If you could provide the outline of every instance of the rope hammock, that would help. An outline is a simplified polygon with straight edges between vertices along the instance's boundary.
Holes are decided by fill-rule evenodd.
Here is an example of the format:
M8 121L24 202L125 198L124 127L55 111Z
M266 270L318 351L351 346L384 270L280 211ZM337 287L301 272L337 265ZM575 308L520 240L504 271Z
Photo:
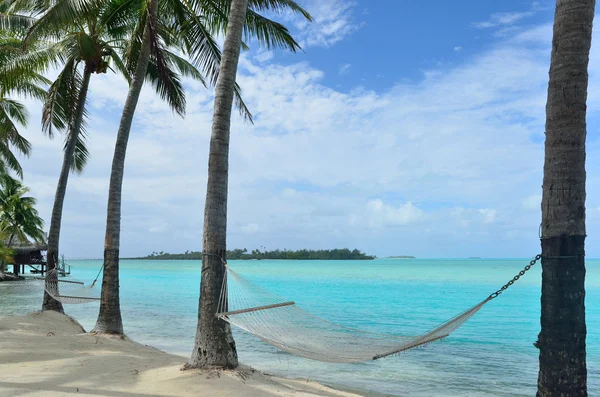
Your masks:
M58 277L58 271L56 267L47 272L45 277L36 278L43 286L45 290L52 298L65 304L77 304L93 302L100 300L100 292L94 287L98 277L98 275L91 285L86 286L83 282L71 280L60 280Z
M397 354L445 338L478 312L485 304L498 296L524 274L540 258L539 254L529 265L507 284L484 300L440 325L416 337L407 337L367 332L342 326L315 316L300 308L293 302L287 300L253 283L235 272L225 264L227 270L224 278L216 316L221 319L241 329L282 350L295 355L319 361L337 363L353 363L370 361Z

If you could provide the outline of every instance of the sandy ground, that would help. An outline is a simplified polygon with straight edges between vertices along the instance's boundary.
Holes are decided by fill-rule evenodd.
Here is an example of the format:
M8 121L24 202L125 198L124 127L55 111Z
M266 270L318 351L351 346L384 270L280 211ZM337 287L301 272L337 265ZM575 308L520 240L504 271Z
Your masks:
M53 312L45 312L0 320L0 396L55 397L71 396L110 397L183 396L238 397L263 397L280 396L309 397L313 396L336 397L356 397L357 395L339 391L305 380L287 380L264 375L247 367L232 371L180 371L184 359L126 339L103 337L85 334L83 328L69 317Z

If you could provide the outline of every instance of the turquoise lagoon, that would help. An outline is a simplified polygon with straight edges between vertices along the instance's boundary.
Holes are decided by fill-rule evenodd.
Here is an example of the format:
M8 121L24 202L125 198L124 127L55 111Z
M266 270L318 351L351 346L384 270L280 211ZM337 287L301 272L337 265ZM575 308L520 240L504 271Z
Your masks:
M333 364L310 361L284 353L240 331L235 331L240 360L264 372L294 378L306 378L339 387L368 391L397 396L470 396L531 396L535 394L537 375L537 350L533 345L539 331L541 269L538 264L500 297L487 305L471 320L446 340L396 356L365 364ZM239 273L266 288L295 302L315 314L344 325L374 332L407 335L419 334L463 311L486 297L511 278L527 264L528 260L502 259L487 260L473 259L378 259L371 261L231 261L230 266ZM191 351L196 327L200 272L200 261L136 261L122 260L121 265L121 304L126 333L135 340L187 357ZM600 260L587 260L587 303L589 395L600 395ZM38 310L41 304L41 287L33 281L0 284L0 316L10 316ZM99 304L67 305L66 310L88 330L93 328ZM67 261L72 265L73 277L89 283L95 278L102 261Z

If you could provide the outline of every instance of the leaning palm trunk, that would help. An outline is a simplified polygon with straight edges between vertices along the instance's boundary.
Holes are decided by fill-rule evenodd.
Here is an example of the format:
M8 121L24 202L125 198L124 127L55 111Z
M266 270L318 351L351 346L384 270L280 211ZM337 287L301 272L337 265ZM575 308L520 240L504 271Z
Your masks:
M51 219L48 238L47 265L47 270L53 270L56 266L59 250L60 233L63 209L69 175L71 171L74 160L74 156L78 138L81 131L85 106L90 79L92 73L90 68L86 66L84 70L83 78L78 97L75 118L68 133L68 140L65 148L63 162L56 190ZM54 299L45 291L44 293L42 310L53 310L64 314L62 303Z
M142 46L122 114L116 141L110 180L108 201L104 256L104 267L101 294L100 309L95 329L96 332L116 334L124 334L120 309L119 286L119 258L122 186L127 145L134 114L143 85L151 53L151 45L150 36L154 27L153 23L156 19L158 4L157 0L149 0L148 5L148 16L142 39Z
M546 112L546 132L542 211L542 273L541 330L537 344L540 349L538 386L537 397L576 397L587 396L585 297L585 273L584 242L586 233L585 222L586 174L585 170L586 110L588 79L588 64L595 4L595 0L557 0Z
M235 83L244 23L249 0L232 0L230 13L219 72L215 92L213 123L210 144L208 178L204 217L203 254L197 333L189 367L211 367L234 368L238 365L237 352L229 324L215 317L225 270L222 262L225 258L226 250L227 205L228 185L228 163L231 116Z

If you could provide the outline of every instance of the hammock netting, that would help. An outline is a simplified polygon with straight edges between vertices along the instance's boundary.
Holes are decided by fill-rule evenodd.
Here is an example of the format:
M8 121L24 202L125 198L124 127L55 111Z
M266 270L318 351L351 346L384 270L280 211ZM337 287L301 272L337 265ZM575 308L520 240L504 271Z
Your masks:
M415 337L399 336L366 332L342 326L315 316L283 298L253 283L227 267L226 276L222 286L217 315L221 319L256 336L265 342L291 354L319 361L337 363L350 363L370 361L389 356L445 338L480 310L491 298L487 299L427 332Z
M55 268L48 271L46 277L36 279L41 283L48 294L54 299L66 304L75 304L92 302L100 300L100 293L93 285L85 285L83 282L71 280L60 280L58 277L58 270Z

